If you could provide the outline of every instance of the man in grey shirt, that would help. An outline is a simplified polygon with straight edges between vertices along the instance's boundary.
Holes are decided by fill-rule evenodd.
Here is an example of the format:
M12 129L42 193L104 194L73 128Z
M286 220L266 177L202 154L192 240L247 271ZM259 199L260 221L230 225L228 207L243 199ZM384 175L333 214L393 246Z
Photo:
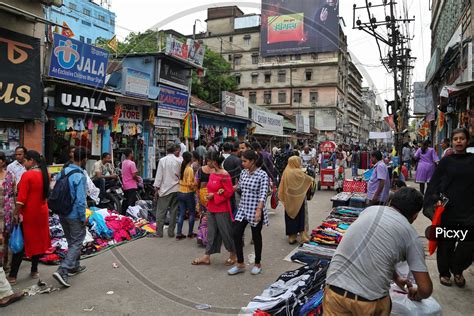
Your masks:
M370 207L363 211L358 219L349 227L337 249L328 269L323 309L326 316L337 315L390 315L391 303L389 295L390 283L392 279L402 289L407 290L409 298L416 300L428 298L432 292L432 284L425 261L423 247L416 231L412 225L423 205L423 197L420 192L412 188L403 188L394 194L389 206L376 206ZM398 276L395 269L396 263L406 260L418 286L413 286L409 281Z

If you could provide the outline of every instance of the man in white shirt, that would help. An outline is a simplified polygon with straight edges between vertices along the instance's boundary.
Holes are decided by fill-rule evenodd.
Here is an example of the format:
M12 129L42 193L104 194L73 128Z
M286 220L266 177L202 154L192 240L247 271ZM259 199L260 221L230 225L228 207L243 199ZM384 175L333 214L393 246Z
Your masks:
M9 172L13 174L15 178L16 185L18 185L21 179L22 175L26 172L26 168L24 166L25 158L25 154L27 150L24 146L20 146L15 149L15 156L16 160L8 165L7 168L7 172Z
M305 146L303 150L300 154L300 159L301 157L303 167L313 166L315 163L315 159L313 154L308 146Z
M187 151L187 147L186 146L183 142L181 138L178 138L176 141L176 142L179 146L180 150L179 153L179 157L182 157L183 153Z
M154 185L157 198L156 233L155 237L163 237L163 228L168 208L170 209L170 221L168 229L168 236L173 239L174 235L174 231L176 224L176 219L178 211L178 203L177 194L179 187L179 183L181 162L179 159L181 149L179 145L171 144L167 148L167 156L163 157L159 162L155 179Z

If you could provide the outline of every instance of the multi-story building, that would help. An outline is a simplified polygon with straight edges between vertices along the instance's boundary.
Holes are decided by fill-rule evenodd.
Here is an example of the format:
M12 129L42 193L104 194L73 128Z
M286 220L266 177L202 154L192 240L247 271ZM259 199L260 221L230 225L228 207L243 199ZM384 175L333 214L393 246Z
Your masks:
M232 71L238 84L238 92L249 99L249 103L265 107L277 112L287 115L295 115L299 114L310 118L311 126L318 128L317 118L320 114L334 121L331 128L326 130L320 128L318 139L322 141L327 140L344 141L343 125L346 100L346 88L351 94L351 110L355 111L353 119L350 120L354 139L358 138L357 129L360 121L357 111L361 110L361 76L354 65L347 61L347 40L340 29L340 51L269 57L261 58L260 53L260 15L245 15L237 6L229 6L208 9L207 24L207 32L197 35L210 49L221 54L232 66ZM345 69L351 64L350 69Z
M369 144L369 132L371 131L378 132L383 130L381 125L383 120L382 115L382 110L380 106L376 103L376 97L375 92L368 87L362 87L362 93L363 115L361 119L361 123L360 144L365 145Z
M348 75L345 108L345 115L346 121L344 125L344 131L349 133L348 134L345 142L356 143L360 142L361 131L362 125L361 125L364 114L362 99L362 76L352 61L349 53L348 56Z
M49 21L62 25L64 21L74 34L74 38L83 42L90 44L94 44L99 37L107 40L112 38L115 34L115 22L116 16L114 12L110 11L109 5L109 1L105 0L100 1L86 0L64 0L63 6L59 8L51 7L46 10L46 16Z

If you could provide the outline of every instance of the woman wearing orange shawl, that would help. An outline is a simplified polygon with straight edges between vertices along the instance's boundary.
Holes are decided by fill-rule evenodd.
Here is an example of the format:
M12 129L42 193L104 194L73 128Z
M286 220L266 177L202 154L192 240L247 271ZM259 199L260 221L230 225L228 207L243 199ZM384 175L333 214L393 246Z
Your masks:
M280 200L285 208L285 215L286 233L289 237L289 243L292 244L296 243L297 235L299 232L301 244L310 240L306 231L305 222L306 212L305 211L307 206L306 197L307 192L314 179L302 171L301 166L301 159L297 156L289 157L288 164L283 173L278 192Z

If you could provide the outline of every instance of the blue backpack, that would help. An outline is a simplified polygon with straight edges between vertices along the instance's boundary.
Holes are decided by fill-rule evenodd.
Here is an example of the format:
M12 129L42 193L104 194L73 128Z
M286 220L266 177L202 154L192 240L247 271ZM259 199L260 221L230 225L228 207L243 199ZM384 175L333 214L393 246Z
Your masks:
M69 182L69 177L76 173L82 173L82 171L77 169L73 170L66 174L64 169L63 169L48 199L48 207L52 212L61 216L66 216L70 214L72 210L75 200L71 196L71 192Z

